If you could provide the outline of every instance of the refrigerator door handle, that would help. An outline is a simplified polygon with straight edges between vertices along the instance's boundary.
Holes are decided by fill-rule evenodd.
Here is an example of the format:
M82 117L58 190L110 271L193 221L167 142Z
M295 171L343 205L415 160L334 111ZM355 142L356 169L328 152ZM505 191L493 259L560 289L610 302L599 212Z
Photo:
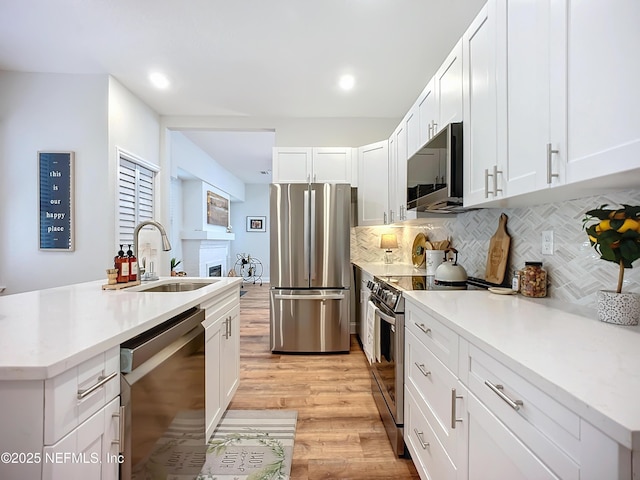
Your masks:
M315 256L316 248L316 194L315 190L311 190L311 196L310 219L310 254L311 256L309 260L310 262L310 279L315 281L316 275L316 261L315 263L316 255Z
M284 294L274 294L274 299L281 300L343 300L346 298L344 293L334 293L330 294L314 294L306 295Z
M303 206L304 210L303 221L304 236L303 257L303 268L304 278L308 281L310 277L309 275L310 255L310 240L309 236L310 232L310 218L309 191L308 189L304 191L304 197Z

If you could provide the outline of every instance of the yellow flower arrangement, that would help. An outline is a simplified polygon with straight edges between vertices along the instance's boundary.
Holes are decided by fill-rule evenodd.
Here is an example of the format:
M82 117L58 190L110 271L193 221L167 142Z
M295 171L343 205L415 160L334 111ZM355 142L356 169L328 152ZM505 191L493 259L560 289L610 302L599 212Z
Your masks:
M621 293L625 268L632 268L632 263L640 257L640 207L622 204L622 209L608 209L606 204L598 208L587 212L583 222L583 227L586 231L591 244L599 254L601 259L619 264L619 271L617 293ZM593 221L598 222L588 225L587 224Z

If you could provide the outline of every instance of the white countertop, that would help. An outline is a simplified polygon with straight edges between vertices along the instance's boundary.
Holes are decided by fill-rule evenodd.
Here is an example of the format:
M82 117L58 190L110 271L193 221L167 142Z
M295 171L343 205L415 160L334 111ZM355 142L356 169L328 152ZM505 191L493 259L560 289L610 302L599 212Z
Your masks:
M146 282L142 286L115 290L101 290L105 280L78 284L0 297L0 380L40 380L52 377L143 332L156 325L226 290L239 287L242 280L236 277L219 277L213 283L197 290L181 292L136 292L135 289L167 282L203 280L192 277L166 277L154 282Z
M416 302L469 342L476 345L544 391L627 448L640 448L640 328L614 325L552 307L543 299L530 299L517 295L498 295L483 291L418 291L404 292L408 302Z

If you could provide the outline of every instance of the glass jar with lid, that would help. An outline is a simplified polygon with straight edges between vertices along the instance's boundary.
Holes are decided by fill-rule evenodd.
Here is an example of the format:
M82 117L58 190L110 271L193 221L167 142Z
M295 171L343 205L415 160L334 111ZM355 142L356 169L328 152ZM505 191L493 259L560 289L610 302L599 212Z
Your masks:
M525 267L521 270L520 285L520 293L525 296L538 298L547 296L547 276L546 272L542 267L542 262L525 262Z

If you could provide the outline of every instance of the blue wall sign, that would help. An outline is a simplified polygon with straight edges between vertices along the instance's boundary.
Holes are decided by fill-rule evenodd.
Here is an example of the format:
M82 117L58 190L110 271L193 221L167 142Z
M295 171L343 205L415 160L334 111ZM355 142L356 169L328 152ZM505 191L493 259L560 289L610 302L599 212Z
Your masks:
M39 246L40 250L57 251L74 251L73 232L73 172L74 152L38 152L39 176L39 200L40 204L39 213L40 217L39 224Z

